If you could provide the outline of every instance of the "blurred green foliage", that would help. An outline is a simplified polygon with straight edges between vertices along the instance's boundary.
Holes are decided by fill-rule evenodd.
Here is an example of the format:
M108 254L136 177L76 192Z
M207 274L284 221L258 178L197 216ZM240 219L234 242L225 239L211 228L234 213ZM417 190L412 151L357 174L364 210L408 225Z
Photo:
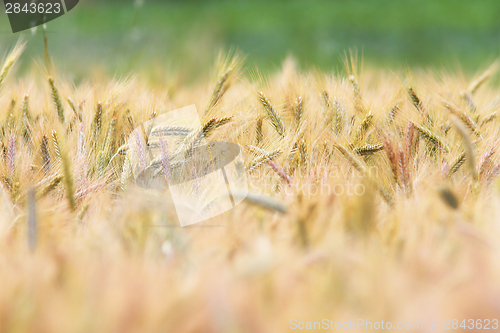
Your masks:
M327 70L341 68L341 58L346 50L356 49L362 54L365 63L399 69L407 65L415 67L455 68L459 65L467 71L484 66L500 55L500 0L291 0L151 1L99 1L81 0L80 5L68 14L47 25L51 55L68 71L78 79L90 74L89 68L104 70L110 75L127 73L133 70L140 70L154 77L163 75L165 69L172 71L179 70L188 77L195 77L201 73L206 73L220 49L236 47L248 56L248 62L264 70L270 70L280 66L284 58L292 54L303 68L317 67ZM6 15L0 16L0 48L10 46L19 37L10 32ZM36 34L24 33L29 42L28 55L41 57L44 51L39 28Z

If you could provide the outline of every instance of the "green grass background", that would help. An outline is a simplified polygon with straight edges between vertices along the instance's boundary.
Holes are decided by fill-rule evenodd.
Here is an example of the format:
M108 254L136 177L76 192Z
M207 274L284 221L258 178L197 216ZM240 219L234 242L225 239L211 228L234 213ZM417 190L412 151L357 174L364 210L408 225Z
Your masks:
M264 71L276 69L289 54L295 56L302 68L316 67L327 70L341 68L341 56L352 47L362 53L365 64L376 65L397 70L406 66L456 69L460 67L467 71L474 71L485 66L500 55L500 0L288 0L157 1L145 0L141 7L137 1L99 1L81 0L79 5L70 13L47 25L51 55L63 69L77 80L96 74L123 75L133 71L145 73L151 78L160 80L168 73L178 71L191 78L207 73L219 50L236 47L245 53L249 64L257 66ZM44 54L40 29L34 34L28 31L23 34L29 43L26 57L40 57ZM12 45L20 35L11 33L6 14L0 13L0 47L4 49Z

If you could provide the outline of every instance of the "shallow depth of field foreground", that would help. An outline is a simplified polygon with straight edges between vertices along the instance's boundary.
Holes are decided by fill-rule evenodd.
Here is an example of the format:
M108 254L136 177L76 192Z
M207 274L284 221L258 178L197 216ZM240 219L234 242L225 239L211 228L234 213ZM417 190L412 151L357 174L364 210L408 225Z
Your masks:
M15 62L29 62L18 45L5 59L0 76L1 139L0 144L0 332L290 332L292 319L301 322L365 320L376 322L422 322L425 330L429 320L439 320L439 329L444 328L445 319L462 321L472 319L492 322L500 317L500 174L499 127L500 90L493 83L497 76L495 64L471 77L458 73L411 71L398 73L362 67L354 57L346 59L347 74L296 71L292 59L285 62L281 71L263 77L247 67L238 54L222 57L208 80L192 87L177 83L156 87L136 79L89 81L76 86L52 63L50 73L43 61L26 75L17 76ZM244 202L231 211L191 227L181 229L168 191L145 190L135 185L129 169L127 137L136 128L153 117L195 103L203 125L200 129L210 141L230 141L240 145L251 192ZM184 133L180 140L192 140L194 136Z

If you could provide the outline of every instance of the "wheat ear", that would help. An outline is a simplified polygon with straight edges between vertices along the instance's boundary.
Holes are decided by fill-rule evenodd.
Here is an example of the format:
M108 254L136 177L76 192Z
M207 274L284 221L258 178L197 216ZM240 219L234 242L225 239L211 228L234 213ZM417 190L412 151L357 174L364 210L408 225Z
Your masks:
M416 123L412 122L412 126L429 142L433 144L436 147L441 149L445 151L448 151L448 147L447 147L439 136L428 129Z
M19 58L23 52L25 48L26 43L24 42L18 42L14 48L12 50L7 56L2 66L2 68L0 72L0 87L1 87L10 70L15 63Z
M72 98L68 98L67 100L70 107L73 111L75 115L81 123L83 121L83 117L81 112L78 109L73 99Z
M486 172L488 167L491 163L490 161L492 156L494 155L495 151L493 148L490 148L483 156L479 164L479 173L480 179Z
M387 119L389 123L393 123L396 117L400 112L400 107L399 103L396 103L390 110L387 116Z
M405 152L407 159L407 163L409 164L411 157L414 143L415 139L415 132L414 127L412 122L410 121L407 126L407 128L405 140Z
M496 166L489 172L486 183L488 185L490 185L493 180L500 174L500 164L499 164Z
M260 145L263 141L263 119L264 118L260 117L257 119L256 126L256 135L255 142L256 140L256 145Z
M426 113L426 111L421 100L413 88L414 87L408 86L407 89L408 93L413 104L416 109L423 115L427 114Z
M269 152L267 152L258 157L254 160L251 163L249 169L248 167L248 171L252 171L261 166L270 160L271 160L280 155L281 155L282 151L283 150L279 149Z
M476 167L476 156L474 147L470 138L468 130L465 128L456 116L452 116L451 120L454 125L462 138L465 147L466 161L473 180L475 183L478 179L478 175Z
M354 140L354 144L356 145L360 143L363 139L373 121L373 115L370 111L362 121L357 129L355 133Z
M371 155L384 149L384 145L382 144L370 144L368 145L357 147L354 148L354 152L360 156Z
M358 172L365 172L366 170L365 165L353 154L343 146L340 144L336 144L335 146L341 153L349 162Z
M220 101L224 95L236 79L241 67L242 59L239 53L235 53L231 56L226 58L221 57L219 58L220 64L220 69L221 73L211 95L210 101L205 111L205 114L209 113Z
M38 199L40 199L46 196L56 188L64 178L62 175L56 175L50 178L50 182L45 185L44 187L39 187L38 185L36 193Z
M343 112L342 107L340 101L336 99L334 102L333 108L334 116L333 114L334 120L333 128L336 135L340 135L343 129Z
M101 102L98 102L97 105L92 125L93 135L94 145L96 146L100 137L101 129L101 125L103 113L103 106Z
M271 160L268 160L268 163L276 174L282 178L288 185L292 185L293 183L292 179L291 178L278 164Z
M299 127L302 121L303 113L303 100L301 96L298 96L295 102L295 104L293 110L297 127Z
M43 169L46 174L50 172L51 170L51 158L49 150L49 141L47 136L43 134L42 138L40 148L43 165Z
M60 161L61 158L61 152L60 143L58 135L56 131L52 131L51 134L54 148L54 152L56 156Z
M321 93L321 98L323 105L323 114L325 118L328 122L331 121L331 117L330 114L332 110L330 99L328 92L325 90L324 89Z
M467 159L466 154L465 152L460 155L457 158L452 164L449 171L448 175L451 176L457 172Z
M398 183L399 179L398 164L398 160L396 152L391 135L387 136L386 136L382 134L380 136L383 142L384 149L388 158L389 162L395 182Z
M64 115L64 111L60 97L59 93L55 85L54 80L53 78L49 76L48 79L49 84L51 92L51 94L58 118L61 123L64 123L65 119Z
M14 135L10 135L9 139L7 155L7 167L8 175L10 179L14 179L15 173L15 162L16 150L15 137Z
M351 82L353 90L354 107L357 112L361 114L365 114L365 108L364 108L362 99L361 90L358 82L355 76L350 74L349 79L350 83Z
M127 154L123 163L122 171L121 175L120 180L122 187L129 181L132 176L132 169L130 160L128 154Z
M480 133L477 125L466 113L459 110L448 102L444 102L446 107L449 111L451 113L461 120L465 126L469 128L475 135L481 138L482 137Z
M111 121L110 122L108 130L102 151L101 157L99 158L98 175L102 175L109 159L115 138L116 124L116 117L113 117Z
M29 96L30 95L26 94L23 99L23 103L21 108L21 112L23 121L23 135L25 139L29 144L31 147L33 144L33 138L32 129L33 119L30 113L29 108Z
M186 136L193 131L193 130L194 129L185 127L177 126L158 126L153 128L151 132L151 136Z
M268 99L263 93L264 92L257 92L257 95L266 113L271 124L276 131L280 136L283 136L285 130L283 122L281 118L274 108L271 103Z
M499 66L499 61L497 60L477 79L470 84L468 88L468 91L472 94L474 94L479 88L482 85L488 80L489 80L494 73L498 70Z

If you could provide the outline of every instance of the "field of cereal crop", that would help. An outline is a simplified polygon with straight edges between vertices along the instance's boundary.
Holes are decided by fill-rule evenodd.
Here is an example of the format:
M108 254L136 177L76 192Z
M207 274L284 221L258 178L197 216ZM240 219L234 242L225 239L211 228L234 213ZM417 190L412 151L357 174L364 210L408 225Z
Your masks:
M413 61L402 54L386 59L369 56L376 48L362 54L350 44L336 52L330 64L318 51L308 55L295 52L293 44L267 56L241 42L238 28L294 34L289 26L271 27L272 11L259 22L230 21L231 15L224 12L224 34L233 36L237 42L207 40L207 47L191 41L193 56L187 57L188 45L177 52L165 52L165 64L158 59L164 45L144 44L153 50L149 64L133 32L119 24L136 15L136 36L150 35L158 28L153 10L163 5L149 1L126 10L115 2L81 4L82 9L21 36L1 34L0 86L0 332L286 332L297 329L330 330L346 324L354 331L368 331L382 325L413 331L434 329L496 329L500 318L500 208L500 89L498 85L498 24L488 19L499 4L485 1L472 12L464 38L480 34L497 41L496 47L477 39L478 52L463 53L458 46L448 64L439 51ZM170 190L146 189L136 184L136 171L154 170L169 182L178 155L197 147L201 134L207 141L235 143L241 151L238 162L248 181L247 198L233 209L208 220L182 228ZM195 105L201 122L197 128L158 128L142 125L187 105ZM233 13L235 4L217 1L207 4L168 2L179 11L176 19L218 10ZM374 3L357 1L351 8L343 1L336 7L320 2L309 9L313 12L332 11L332 19L348 9L360 17ZM106 47L105 36L95 33L100 29L82 18L95 9L110 20L100 19L114 41ZM404 26L410 29L412 22L396 22L394 13L387 22L365 21L374 34ZM74 50L65 53L62 40L79 50L94 38L98 47L80 55ZM329 20L318 16L318 21L296 25L305 34ZM180 151L167 150L162 140L175 135ZM208 207L221 199L209 190L203 195ZM455 21L442 16L433 25L452 27ZM284 13L297 13L304 3L295 0ZM439 13L446 2L422 3ZM243 1L240 5L251 16L256 7ZM345 18L336 24L364 30ZM415 2L395 8L404 15ZM456 14L468 8L463 2L457 2ZM162 33L176 35L176 29L165 27ZM162 150L158 158L149 156L155 148ZM198 183L191 193L196 200L200 190ZM207 60L195 53L205 49ZM123 20L115 23L111 10ZM67 41L76 36L87 42ZM443 27L442 35L454 34ZM140 17L149 11L149 21ZM66 26L72 29L50 33Z

